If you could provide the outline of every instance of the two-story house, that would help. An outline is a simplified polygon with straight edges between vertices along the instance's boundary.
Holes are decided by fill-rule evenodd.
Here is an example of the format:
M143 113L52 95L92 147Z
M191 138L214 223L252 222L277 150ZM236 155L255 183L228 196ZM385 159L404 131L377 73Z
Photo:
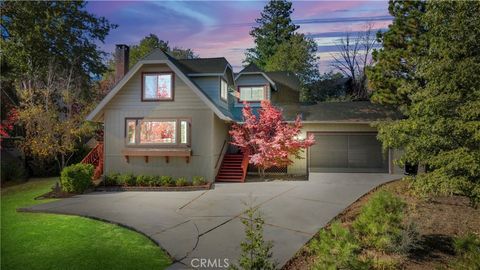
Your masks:
M128 46L117 44L116 55L119 82L88 116L86 120L104 123L103 169L106 174L113 172L191 177L196 175L203 176L212 181L244 181L247 157L237 153L228 143L229 139L228 131L231 123L242 121L241 110L244 102L249 102L252 107L259 106L260 101L267 99L282 109L286 120L291 121L300 113L304 124L302 136L313 133L317 142L303 154L304 158L294 160L294 164L283 170L288 174L305 175L311 172L393 172L397 169L392 165L393 151L382 151L380 142L376 138L376 129L370 125L374 121L398 116L380 106L365 102L345 102L304 105L299 102L300 84L295 75L287 72L265 72L251 64L235 75L231 66L225 58L176 59L160 50L154 50L128 70Z

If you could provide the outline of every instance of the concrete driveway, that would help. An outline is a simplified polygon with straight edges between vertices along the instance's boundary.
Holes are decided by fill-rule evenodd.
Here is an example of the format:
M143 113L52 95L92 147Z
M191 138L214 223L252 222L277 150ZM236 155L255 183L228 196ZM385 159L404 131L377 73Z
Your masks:
M224 259L228 259L230 264L235 263L240 254L240 243L244 238L244 229L240 219L245 208L245 203L252 203L259 206L266 222L264 233L265 239L274 241L273 256L281 267L322 227L349 205L376 186L401 177L401 175L348 173L311 173L308 181L281 181L253 183L216 184L214 190L187 192L96 192L31 207L26 209L30 211L69 214L91 217L124 225L148 236L168 252L176 261L170 269L185 269L200 265L200 259L209 259L212 263L216 260L217 266L225 266Z

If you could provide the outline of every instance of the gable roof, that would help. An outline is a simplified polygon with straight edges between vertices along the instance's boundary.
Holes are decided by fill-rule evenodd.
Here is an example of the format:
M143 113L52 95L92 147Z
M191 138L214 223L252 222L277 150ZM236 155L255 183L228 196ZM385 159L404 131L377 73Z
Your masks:
M282 88L285 89L285 88L299 92L300 90L301 85L300 81L296 75L294 73L285 71L276 71L272 72L265 72L267 76L271 78L276 84L278 88Z
M231 115L228 110L223 109L211 100L188 76L182 68L178 60L159 49L156 49L135 64L128 72L101 101L91 113L85 118L89 121L99 121L103 109L141 67L145 64L165 64L181 79L185 82L200 99L206 103L221 120L232 121Z
M277 90L277 86L275 82L263 71L256 65L253 63L251 63L248 65L238 73L235 74L235 82L240 76L245 75L262 75L271 85L274 90Z
M256 72L263 72L256 64L252 63L250 63L250 64L243 68L239 73Z

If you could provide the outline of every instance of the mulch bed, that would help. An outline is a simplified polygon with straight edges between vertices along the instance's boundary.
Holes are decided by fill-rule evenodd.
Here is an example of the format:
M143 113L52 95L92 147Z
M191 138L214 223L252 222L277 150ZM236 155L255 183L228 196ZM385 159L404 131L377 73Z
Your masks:
M403 198L408 205L408 209L405 216L405 220L414 222L421 236L419 249L409 256L405 258L401 258L401 263L400 268L412 270L445 268L455 255L453 251L453 239L458 236L462 236L470 232L480 235L480 209L475 209L469 206L469 202L467 198L461 196L443 197L436 197L427 201L418 198L410 194L408 190L408 182L399 180L389 183L367 194L351 205L335 218L345 226L350 226L359 213L361 208L378 189L385 189ZM295 269L311 269L314 262L315 256L309 252L305 246L297 252L296 256L289 260L282 269L286 270Z
M178 186L180 187L174 186L104 186L100 185L95 188L95 191L111 192L122 191L160 191L164 192L177 191L191 191L208 190L212 188L213 186L211 182L207 183L207 184L199 186Z

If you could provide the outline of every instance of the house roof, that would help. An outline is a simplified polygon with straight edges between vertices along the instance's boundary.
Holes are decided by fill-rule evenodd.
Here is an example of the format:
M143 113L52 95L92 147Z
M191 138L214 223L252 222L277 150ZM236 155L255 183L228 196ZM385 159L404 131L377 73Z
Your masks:
M285 71L276 71L272 72L265 72L266 75L273 80L279 89L286 88L296 91L300 91L300 87L301 85L300 81L296 75L294 73Z
M135 64L133 68L129 70L127 74L122 78L87 117L87 120L92 121L99 121L103 109L130 79L144 64L167 64L175 73L178 76L192 89L194 93L198 95L200 99L204 101L213 111L219 118L228 121L232 120L231 113L212 101L203 91L200 87L191 80L179 61L178 60L159 49L156 49Z
M381 120L398 119L403 116L399 112L378 104L374 104L368 101L353 101L351 102L324 102L312 105L296 104L276 104L276 106L282 109L284 117L288 121L294 121L296 117L300 113L303 122L320 123L324 122L339 123L369 123Z
M181 70L188 74L198 74L207 73L224 74L226 67L230 65L227 60L223 57L216 58L207 58L185 59L178 59L177 61Z
M264 71L260 69L256 64L252 63L250 63L250 64L243 68L239 73L255 72L255 73L259 72L263 72Z

